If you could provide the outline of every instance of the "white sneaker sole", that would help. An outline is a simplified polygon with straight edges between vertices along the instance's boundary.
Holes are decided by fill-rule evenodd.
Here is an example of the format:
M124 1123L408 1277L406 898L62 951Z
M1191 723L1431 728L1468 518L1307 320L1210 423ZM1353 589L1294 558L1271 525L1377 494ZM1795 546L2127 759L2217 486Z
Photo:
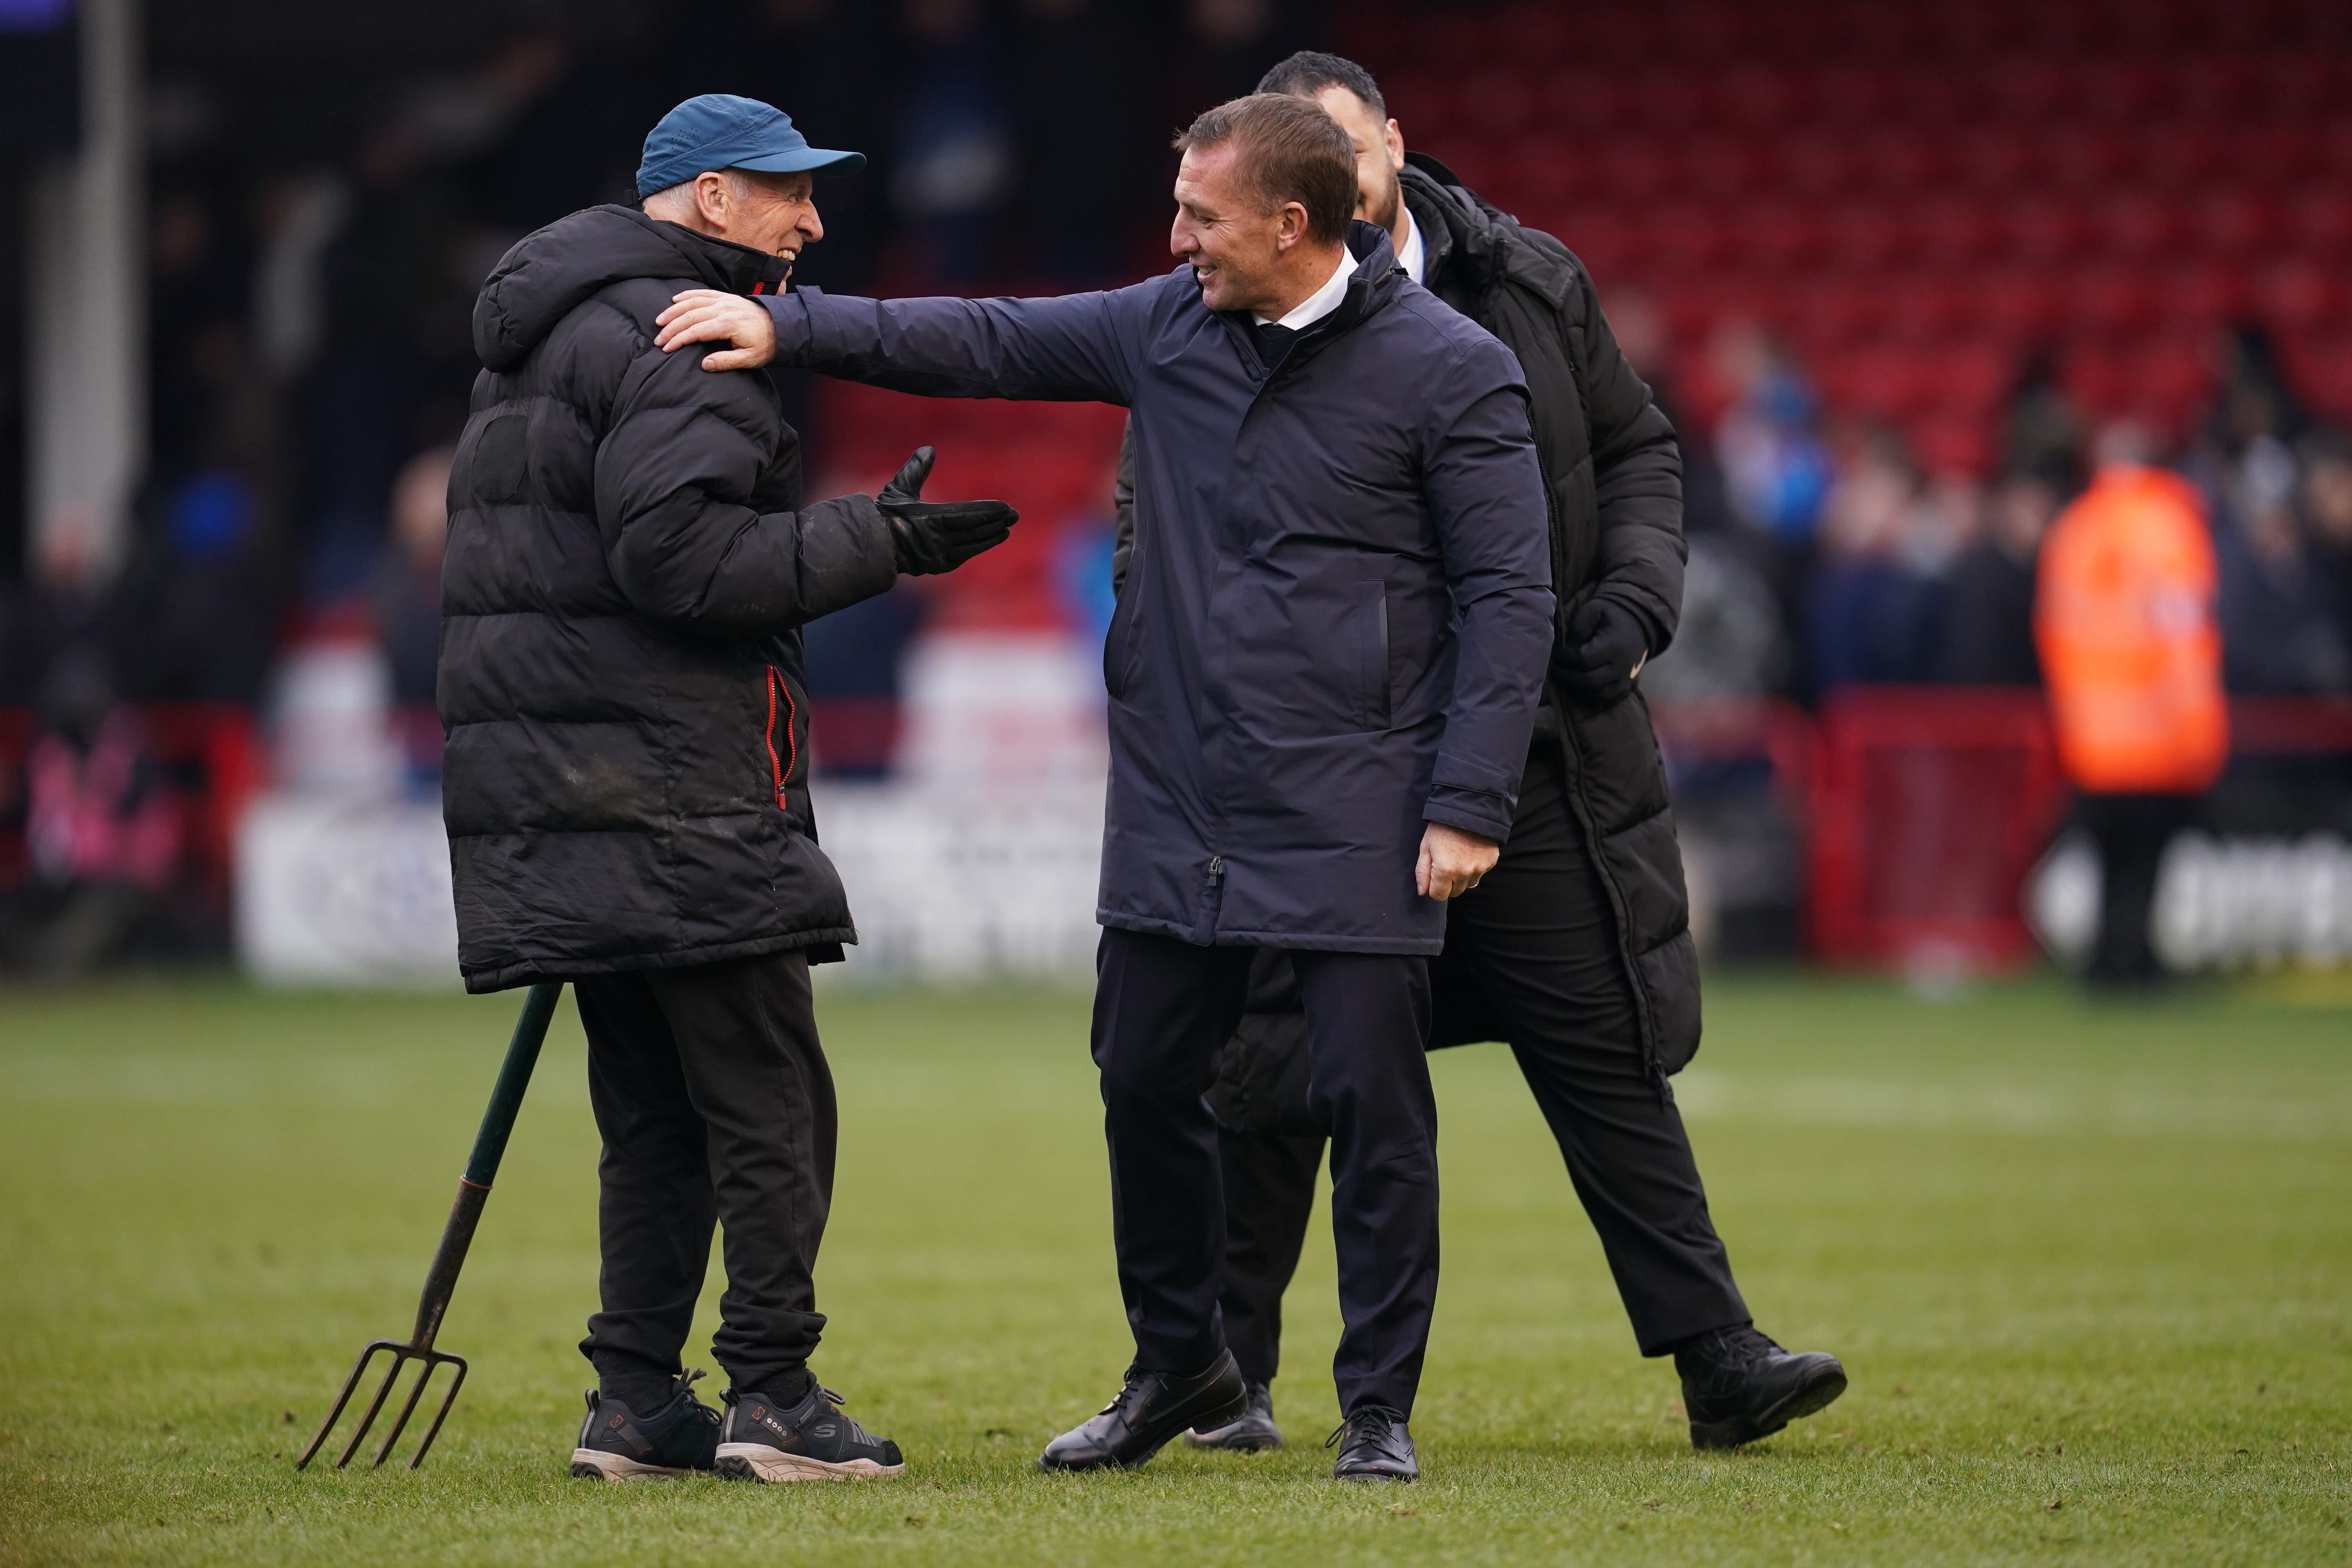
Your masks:
M646 1465L621 1455L578 1447L572 1457L570 1471L572 1477L617 1482L637 1480L679 1479L689 1473L686 1468Z
M762 1444L728 1443L719 1446L713 1473L724 1479L772 1482L885 1479L904 1475L905 1465L885 1466L873 1459L863 1458L845 1462L830 1463L786 1452Z

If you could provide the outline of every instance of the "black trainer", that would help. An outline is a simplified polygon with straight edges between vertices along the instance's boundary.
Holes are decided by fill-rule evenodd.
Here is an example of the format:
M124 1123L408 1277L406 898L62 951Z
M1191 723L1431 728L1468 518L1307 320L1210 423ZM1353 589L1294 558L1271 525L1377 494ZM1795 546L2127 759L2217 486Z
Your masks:
M585 1393L587 1411L570 1465L572 1477L613 1481L677 1479L693 1471L708 1471L713 1468L720 1419L718 1412L700 1403L688 1390L704 1373L698 1368L676 1380L674 1395L654 1414L640 1416L618 1400L604 1400L595 1389Z
M1340 1447L1335 1464L1335 1479L1341 1480L1408 1482L1418 1479L1417 1457L1404 1415L1389 1407L1367 1405L1351 1415L1326 1439L1325 1447Z
M1213 1429L1239 1421L1248 1411L1247 1386L1229 1349L1202 1371L1187 1374L1146 1372L1130 1365L1119 1394L1100 1413L1077 1427L1055 1438L1039 1458L1040 1468L1048 1471L1140 1468L1177 1435L1194 1426Z
M902 1455L895 1442L872 1436L840 1410L844 1396L813 1383L800 1401L788 1406L761 1394L730 1390L723 1397L728 1407L716 1452L715 1472L724 1479L769 1482L898 1477L905 1473Z
M1839 1360L1825 1352L1790 1352L1748 1324L1704 1333L1675 1349L1694 1447L1700 1449L1733 1448L1779 1431L1793 1421L1819 1412L1846 1390L1848 1379Z
M1259 1452L1280 1448L1284 1440L1272 1413L1269 1384L1245 1379L1247 1406L1238 1420L1204 1429L1196 1426L1184 1433L1184 1441L1189 1447L1245 1452Z

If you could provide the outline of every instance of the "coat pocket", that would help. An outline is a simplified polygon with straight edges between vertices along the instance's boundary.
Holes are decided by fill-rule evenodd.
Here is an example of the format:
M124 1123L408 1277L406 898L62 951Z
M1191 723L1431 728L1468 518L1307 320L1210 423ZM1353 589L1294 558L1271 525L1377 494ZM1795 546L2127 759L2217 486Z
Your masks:
M1135 657L1138 584L1131 571L1118 593L1106 635L1103 654L1103 670L1106 692L1114 700L1124 700L1130 686Z
M1384 580L1359 581L1349 619L1350 639L1357 656L1353 710L1354 722L1363 730L1384 730L1390 726L1391 716L1391 632L1388 585Z
M765 667L766 689L765 742L773 804L789 814L791 810L786 787L797 770L797 710L791 689L782 672L772 665Z

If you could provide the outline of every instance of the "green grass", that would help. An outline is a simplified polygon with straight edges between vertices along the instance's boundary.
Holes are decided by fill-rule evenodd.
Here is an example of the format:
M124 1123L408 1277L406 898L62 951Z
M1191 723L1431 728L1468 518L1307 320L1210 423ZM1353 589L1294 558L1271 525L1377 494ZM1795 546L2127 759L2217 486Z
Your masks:
M1843 1403L1749 1452L1700 1457L1687 1447L1669 1369L1637 1358L1596 1247L1508 1056L1489 1047L1440 1056L1447 1268L1416 1428L1427 1479L1411 1489L1344 1489L1328 1480L1332 1264L1320 1227L1292 1302L1291 1360L1276 1402L1293 1447L1256 1459L1171 1451L1135 1476L1044 1477L1032 1463L1045 1437L1094 1410L1125 1363L1082 998L1034 992L823 997L845 1115L841 1191L818 1281L833 1325L818 1370L911 1457L906 1482L820 1487L589 1486L563 1473L587 1369L572 1346L594 1300L594 1152L575 1016L565 1005L443 1337L475 1375L425 1470L296 1475L289 1462L363 1339L404 1331L516 999L323 998L166 982L58 995L0 993L0 1562L684 1563L2344 1562L2352 1547L2352 1016L2342 994L2204 991L2156 1006L2090 1006L2048 983L1991 987L1939 1005L1867 983L1730 978L1711 986L1708 1044L1682 1086L1718 1222L1762 1325L1790 1342L1840 1352L1854 1380Z

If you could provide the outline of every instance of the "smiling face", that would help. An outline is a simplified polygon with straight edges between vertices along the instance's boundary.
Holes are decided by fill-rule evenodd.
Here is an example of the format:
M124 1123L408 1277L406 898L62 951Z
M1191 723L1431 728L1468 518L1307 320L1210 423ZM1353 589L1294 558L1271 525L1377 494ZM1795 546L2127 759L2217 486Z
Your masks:
M1285 262L1307 233L1307 213L1302 204L1291 201L1265 213L1235 175L1239 146L1228 142L1185 151L1174 189L1177 209L1171 235L1171 253L1192 267L1205 306L1213 310L1263 310L1286 296L1292 268Z
M1394 235L1399 226L1402 200L1398 174L1403 164L1403 142L1395 121L1378 118L1369 104L1349 88L1331 84L1317 94L1314 100L1330 115L1348 135L1357 160L1359 202L1355 216Z
M700 174L685 190L691 193L688 211L656 210L655 203L672 194L648 199L647 213L676 221L717 237L794 262L804 248L823 238L824 228L813 198L813 176L807 173L774 174L730 170Z

